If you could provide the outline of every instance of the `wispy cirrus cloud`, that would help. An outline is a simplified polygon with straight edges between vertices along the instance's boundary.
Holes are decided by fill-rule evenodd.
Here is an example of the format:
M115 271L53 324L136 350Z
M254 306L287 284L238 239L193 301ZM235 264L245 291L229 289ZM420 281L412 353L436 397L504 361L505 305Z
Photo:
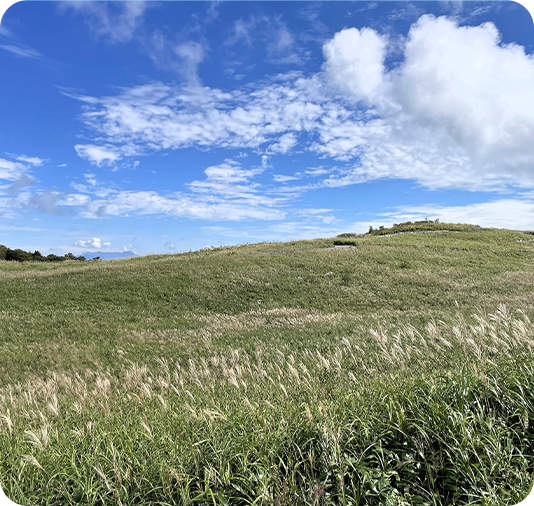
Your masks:
M235 21L225 42L226 46L244 45L245 47L252 48L260 41L265 47L267 59L266 61L273 64L298 65L302 65L307 58L307 55L300 46L296 44L296 38L280 14L270 16L262 14L263 15L252 15L245 19L241 18Z
M0 49L4 50L12 55L20 58L38 60L40 60L44 57L36 50L27 45L20 43L12 32L6 28L5 23L0 26Z
M58 8L62 13L72 12L83 17L86 24L95 36L103 38L111 43L126 43L132 40L143 21L144 14L149 5L143 1L138 0L134 1L112 2L67 1L58 2Z
M59 7L62 12L71 11L84 17L85 23L94 35L105 40L111 44L124 44L135 40L139 45L141 52L148 56L158 68L174 72L181 76L186 83L198 85L200 81L198 75L198 67L202 63L209 48L203 37L197 33L195 37L200 40L189 39L196 32L202 32L201 26L197 23L187 25L181 32L170 35L159 29L148 31L144 25L145 13L150 8L157 7L158 4L136 0L121 2L59 2ZM218 2L212 2L206 12L204 25L210 25L218 16Z
M180 40L180 37L170 38L166 36L160 31L156 30L148 37L144 39L141 44L142 51L151 59L156 66L162 69L173 71L182 78L185 83L190 86L200 86L200 79L198 73L199 66L204 60L209 48L204 41L200 42L192 40Z
M36 50L27 46L22 45L18 44L0 44L0 48L18 57L28 59L40 60L44 58L42 54Z
M0 24L0 36L7 37L11 37L12 35L12 33L6 28L5 24L3 25Z

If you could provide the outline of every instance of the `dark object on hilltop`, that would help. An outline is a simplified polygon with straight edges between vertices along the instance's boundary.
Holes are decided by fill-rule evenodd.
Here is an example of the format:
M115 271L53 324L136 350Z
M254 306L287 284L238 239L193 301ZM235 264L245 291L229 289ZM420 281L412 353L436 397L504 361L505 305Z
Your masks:
M351 238L346 239L342 238L344 239L335 239L334 242L334 246L350 246L357 247L357 242L353 239L349 239ZM343 233L343 237L347 236Z
M13 250L3 245L0 245L0 260L23 262L31 261L46 262L61 262L67 260L85 261L87 259L83 256L76 257L73 253L68 253L62 257L54 254L50 254L45 257L37 249L33 253L18 249Z

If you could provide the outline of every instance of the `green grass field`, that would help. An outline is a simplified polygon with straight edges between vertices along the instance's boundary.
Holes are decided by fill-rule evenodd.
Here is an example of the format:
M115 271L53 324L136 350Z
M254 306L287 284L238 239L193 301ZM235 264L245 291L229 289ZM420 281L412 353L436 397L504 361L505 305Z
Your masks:
M534 483L534 317L534 243L531 235L515 231L435 224L420 228L287 243L267 243L218 248L208 251L101 262L51 264L0 262L0 482L5 493L18 504L297 505L515 504L525 498ZM355 247L333 248L338 241Z

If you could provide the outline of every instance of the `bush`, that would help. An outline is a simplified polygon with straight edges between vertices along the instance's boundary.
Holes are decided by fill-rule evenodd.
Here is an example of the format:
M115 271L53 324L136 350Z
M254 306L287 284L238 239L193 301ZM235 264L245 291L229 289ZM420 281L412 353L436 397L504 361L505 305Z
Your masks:
M65 260L65 257L58 256L54 254L50 254L46 256L46 261L51 262L61 262Z
M334 241L334 245L354 246L358 245L357 244L356 240L352 239L335 239Z

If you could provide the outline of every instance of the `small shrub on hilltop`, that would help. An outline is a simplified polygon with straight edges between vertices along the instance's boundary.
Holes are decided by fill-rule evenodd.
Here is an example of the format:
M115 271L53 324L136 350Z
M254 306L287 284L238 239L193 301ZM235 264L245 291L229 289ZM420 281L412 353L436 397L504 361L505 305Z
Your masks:
M357 241L354 239L349 239L335 239L334 241L334 245L352 246L356 246L357 245Z

